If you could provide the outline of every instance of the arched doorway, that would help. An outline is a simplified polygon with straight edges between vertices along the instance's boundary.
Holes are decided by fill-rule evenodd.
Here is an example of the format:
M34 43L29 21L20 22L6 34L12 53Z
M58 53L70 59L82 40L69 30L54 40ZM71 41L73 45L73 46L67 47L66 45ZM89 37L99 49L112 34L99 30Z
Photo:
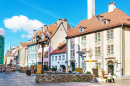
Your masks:
M72 69L72 71L75 71L75 63L73 62L71 63Z
M108 66L108 75L110 72L113 76L114 72L114 63L111 59L110 62L109 60L107 64Z
M66 67L63 65L59 66L61 67L61 71L64 72L66 72Z

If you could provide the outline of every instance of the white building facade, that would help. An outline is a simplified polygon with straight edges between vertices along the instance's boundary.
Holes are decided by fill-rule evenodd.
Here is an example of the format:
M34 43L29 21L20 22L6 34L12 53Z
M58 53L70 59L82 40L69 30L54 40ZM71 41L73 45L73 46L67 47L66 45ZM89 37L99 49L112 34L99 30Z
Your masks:
M130 66L128 63L130 62L129 56L130 58L129 51L130 43L128 38L130 37L130 30L129 23L130 25L129 19L130 17L118 8L116 10L115 4L116 3L113 2L109 3L109 8L108 12L95 16L94 16L88 20L88 19L83 20L73 29L69 32L68 31L67 44L67 51L68 67L74 71L76 67L77 68L82 68L84 71L91 71L92 74L92 68L101 68L104 72L105 70L105 74L112 73L112 74L116 74L118 78L127 77L129 77L130 75L130 70L129 66ZM84 54L84 57L83 62L81 56L78 55L77 51L89 51L88 53ZM84 63L83 65L83 69L82 66L82 62Z
M55 67L56 69L57 67L57 71L62 72L66 72L67 63L66 62L66 51L65 53L53 54L51 54L51 68Z

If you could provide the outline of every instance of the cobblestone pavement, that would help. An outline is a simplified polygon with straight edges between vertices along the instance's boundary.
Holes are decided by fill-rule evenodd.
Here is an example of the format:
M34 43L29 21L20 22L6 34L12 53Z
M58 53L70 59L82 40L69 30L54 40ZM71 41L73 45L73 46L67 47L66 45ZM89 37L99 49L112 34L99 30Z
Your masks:
M82 82L77 82L63 83L45 83L39 84L35 83L35 77L37 76L28 76L24 73L20 73L17 72L9 74L1 73L0 74L0 86L130 86L130 80L126 79L120 80L122 79L118 79L114 80L117 82L115 83L96 83Z

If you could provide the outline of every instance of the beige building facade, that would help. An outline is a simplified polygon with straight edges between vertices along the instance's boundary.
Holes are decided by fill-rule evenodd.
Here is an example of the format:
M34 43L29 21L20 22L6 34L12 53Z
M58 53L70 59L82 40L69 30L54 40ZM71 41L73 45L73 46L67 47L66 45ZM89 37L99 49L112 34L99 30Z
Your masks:
M129 39L130 31L130 20L129 22L130 17L122 11L120 9L116 8L116 6L114 2L110 2L108 8L109 6L108 12L95 16L89 19L82 20L74 29L70 29L68 32L68 36L66 37L67 41L67 51L68 67L69 69L74 71L76 67L77 68L82 68L85 72L89 71L93 74L92 69L95 68L101 68L101 70L105 71L105 74L110 74L108 73L115 74L116 74L118 78L125 78L130 77L130 70L129 66L130 58L129 54L130 52L130 43ZM78 51L82 51L87 52L82 56L84 57L82 61L82 58L77 52L80 52ZM83 61L83 69L82 67L82 63Z

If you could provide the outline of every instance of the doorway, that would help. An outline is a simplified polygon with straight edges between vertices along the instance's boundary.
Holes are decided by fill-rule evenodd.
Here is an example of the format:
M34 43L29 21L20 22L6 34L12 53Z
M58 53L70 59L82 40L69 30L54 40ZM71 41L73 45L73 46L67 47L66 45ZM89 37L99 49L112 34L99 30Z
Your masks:
M72 69L72 71L75 71L75 63L73 62L71 63Z
M114 73L114 65L113 61L108 61L108 75L110 72L112 76Z
M63 72L66 72L66 69L64 65L59 66L61 67L61 71Z

